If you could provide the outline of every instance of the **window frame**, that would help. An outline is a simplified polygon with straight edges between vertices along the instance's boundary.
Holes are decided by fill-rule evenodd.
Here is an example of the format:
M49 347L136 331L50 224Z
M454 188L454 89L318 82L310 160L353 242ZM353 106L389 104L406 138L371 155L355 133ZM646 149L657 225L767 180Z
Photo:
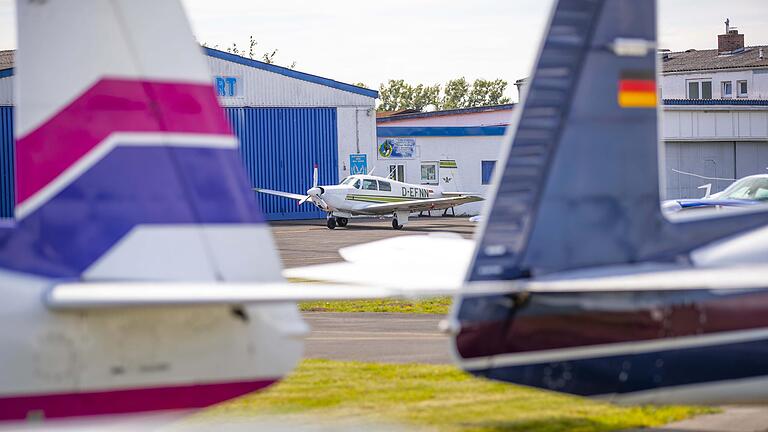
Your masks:
M686 98L692 100L710 100L713 98L712 79L710 78L700 78L698 79L690 79L686 80ZM704 83L709 83L709 97L707 98L704 97ZM693 83L696 87L697 97L691 97L691 86Z
M392 187L390 182L385 181L381 180L377 180L379 191L387 192L391 192L392 191ZM386 188L383 188L382 185L386 185Z
M406 179L405 178L405 164L392 163L388 166L389 172L387 178L393 181L404 183ZM402 179L398 178L402 173ZM393 171L393 167L395 168Z
M736 93L738 98L747 98L748 96L748 80L737 80L736 83ZM741 91L741 86L742 82L746 86L746 90L743 94Z
M420 164L420 183L428 185L439 185L439 161L422 161ZM424 167L428 167L429 166L433 167L434 173L434 179L425 179L423 176L423 171Z
M361 190L374 191L379 191L378 187L377 180L373 179L362 179ZM375 187L372 188L368 188L367 189L366 184L371 184Z
M733 81L729 80L727 81L721 81L721 98L726 99L732 99L733 97ZM725 90L727 84L730 88L730 92L726 94Z

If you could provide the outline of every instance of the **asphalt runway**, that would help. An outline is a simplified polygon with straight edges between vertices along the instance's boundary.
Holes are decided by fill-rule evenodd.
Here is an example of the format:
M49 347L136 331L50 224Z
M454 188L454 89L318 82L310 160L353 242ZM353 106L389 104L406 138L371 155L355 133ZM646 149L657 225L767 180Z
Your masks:
M397 363L417 363L448 364L452 363L448 336L438 331L438 325L443 315L388 313L345 313L307 312L302 314L312 330L310 336L306 339L305 357L338 360Z
M468 221L468 217L434 217L412 217L410 222L403 230L394 230L391 226L391 219L355 218L351 219L347 227L331 230L326 227L324 220L281 221L271 223L272 231L285 268L336 262L342 260L337 251L343 247L389 238L394 236L446 232L456 233L470 239L477 225Z

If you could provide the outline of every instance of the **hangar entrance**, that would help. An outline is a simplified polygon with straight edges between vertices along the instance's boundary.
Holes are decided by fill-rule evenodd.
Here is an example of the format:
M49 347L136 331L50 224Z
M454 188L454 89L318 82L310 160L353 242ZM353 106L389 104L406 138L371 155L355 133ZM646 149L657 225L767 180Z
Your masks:
M314 163L319 165L319 184L338 184L338 141L336 108L241 108L226 108L226 112L235 133L240 141L240 151L246 171L252 186L304 194L311 185ZM3 105L0 109L0 219L13 217L14 190L13 165L13 107ZM322 218L326 215L311 204L296 205L295 201L278 197L261 195L257 197L262 211L268 220Z
M712 184L711 193L720 192L732 183L729 179L735 179L754 174L768 174L768 142L762 141L752 141L736 142L730 141L714 142L679 142L671 141L665 143L665 184L662 190L665 195L662 199L691 198L702 198L705 190L697 188L708 183ZM683 174L679 171L722 180L711 180Z
M338 184L338 141L336 108L289 108L239 107L226 109L226 113L239 140L241 156L252 186L300 194L304 194L312 186L313 166L318 164L319 185ZM309 202L300 206L293 200L254 192L262 210L268 220L324 218L325 214Z

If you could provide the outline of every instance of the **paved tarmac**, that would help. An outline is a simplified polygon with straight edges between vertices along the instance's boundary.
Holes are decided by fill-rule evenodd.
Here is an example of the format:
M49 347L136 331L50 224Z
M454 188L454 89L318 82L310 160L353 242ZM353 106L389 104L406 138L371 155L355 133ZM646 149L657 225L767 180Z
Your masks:
M438 323L443 317L438 315L366 313L334 313L312 312L302 314L313 330L306 342L305 356L310 358L399 363L414 362L451 364L449 339L438 331ZM468 221L466 217L433 217L429 218L416 218L402 231L393 230L388 219L353 219L347 228L326 229L324 220L278 222L272 223L272 230L285 267L337 262L342 260L336 251L341 247L373 241L400 235L435 232L455 232L467 238L471 237L476 225ZM720 414L706 415L652 429L642 429L642 431L671 432L768 432L768 407L758 406L725 406Z
M342 247L374 241L401 235L425 234L432 232L453 232L470 239L477 224L468 221L468 217L412 217L410 222L403 230L394 230L391 226L391 219L355 218L351 219L347 227L331 230L326 227L324 220L281 221L271 223L272 231L285 268L336 262L342 260L337 251Z
M348 360L370 362L405 363L451 363L449 340L446 335L438 331L438 325L443 315L388 313L345 313L307 312L302 314L313 331L306 340L305 357L338 360Z

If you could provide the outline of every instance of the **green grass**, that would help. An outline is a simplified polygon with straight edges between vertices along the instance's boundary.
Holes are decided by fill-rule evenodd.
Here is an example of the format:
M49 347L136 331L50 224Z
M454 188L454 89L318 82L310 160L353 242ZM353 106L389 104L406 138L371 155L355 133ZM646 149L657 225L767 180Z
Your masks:
M446 296L422 300L400 300L392 299L370 300L336 301L324 301L304 302L298 304L301 311L316 312L383 312L406 313L441 314L447 314L449 310L451 302L451 297Z
M281 422L297 421L336 425L401 425L413 428L443 431L519 431L542 432L569 431L579 432L620 430L630 428L657 426L715 410L698 407L676 406L650 406L620 407L606 403L479 379L446 365L407 364L403 365L319 360L306 360L281 383L265 391L249 395L207 410L195 417L192 421L240 421L250 417L279 418Z

